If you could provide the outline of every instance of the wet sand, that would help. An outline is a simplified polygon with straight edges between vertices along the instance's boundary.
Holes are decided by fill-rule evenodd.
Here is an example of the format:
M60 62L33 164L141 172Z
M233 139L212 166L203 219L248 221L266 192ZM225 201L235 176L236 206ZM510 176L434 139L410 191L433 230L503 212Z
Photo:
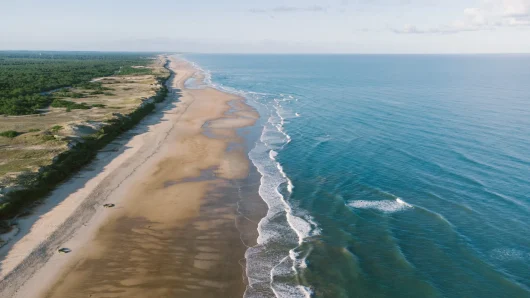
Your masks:
M31 276L21 274L19 279L24 278L23 285L15 292L17 297L242 297L245 289L244 255L247 245L253 245L257 236L256 225L262 215L242 216L239 211L253 205L263 208L256 197L241 205L243 187L249 194L258 187L249 185L250 166L244 141L236 130L254 125L258 115L242 98L210 88L200 89L185 89L184 82L191 76L202 77L187 63L172 57L171 68L175 73L172 88L181 90L180 102L173 108L167 111L165 136L151 145L157 149L137 152L151 152L146 157L134 152L125 163L133 163L140 157L146 159L115 186L105 202L116 202L115 208L99 210L105 214L88 221L60 245L74 249L72 253L61 255L56 254ZM107 185L97 185L95 191L104 192Z

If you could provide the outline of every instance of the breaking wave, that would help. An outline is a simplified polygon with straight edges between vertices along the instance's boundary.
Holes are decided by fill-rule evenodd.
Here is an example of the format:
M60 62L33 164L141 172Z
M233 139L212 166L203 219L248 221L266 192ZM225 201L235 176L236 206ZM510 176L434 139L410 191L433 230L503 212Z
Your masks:
M313 294L309 286L300 284L299 273L307 267L306 260L312 250L304 251L300 249L305 239L319 234L320 230L310 215L293 207L289 201L295 187L283 168L281 163L278 159L282 149L291 142L291 137L287 132L284 126L288 119L301 116L284 108L283 103L296 99L291 95L283 95L275 96L270 94L245 91L214 83L210 71L203 69L194 62L189 61L204 77L204 83L213 88L243 97L254 107L259 106L268 113L261 117L268 117L268 121L264 125L259 140L249 154L250 159L261 175L259 194L268 207L267 215L259 222L258 227L259 234L256 246L248 248L245 254L248 285L244 297L309 297ZM194 82L190 81L188 85L194 87Z

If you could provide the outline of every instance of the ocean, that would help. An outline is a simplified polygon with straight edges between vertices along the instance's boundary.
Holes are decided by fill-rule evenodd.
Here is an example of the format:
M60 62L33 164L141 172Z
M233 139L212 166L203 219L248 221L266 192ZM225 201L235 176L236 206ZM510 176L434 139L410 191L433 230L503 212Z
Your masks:
M259 223L258 245L249 248L245 254L249 284L244 297L530 297L530 55L219 55L189 54L184 57L198 65L208 74L209 83L217 88L242 95L262 115L248 156L260 174L259 196L268 206L267 214Z

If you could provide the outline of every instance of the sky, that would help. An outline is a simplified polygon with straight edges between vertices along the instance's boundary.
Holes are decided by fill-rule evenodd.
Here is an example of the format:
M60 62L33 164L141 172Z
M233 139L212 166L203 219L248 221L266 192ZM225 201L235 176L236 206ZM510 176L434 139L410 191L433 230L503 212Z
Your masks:
M327 1L305 0L271 0L263 1L241 0L159 0L155 1L139 0L99 0L83 1L61 0L0 0L0 50L84 50L107 51L154 51L224 53L374 53L530 53L530 0L331 0Z

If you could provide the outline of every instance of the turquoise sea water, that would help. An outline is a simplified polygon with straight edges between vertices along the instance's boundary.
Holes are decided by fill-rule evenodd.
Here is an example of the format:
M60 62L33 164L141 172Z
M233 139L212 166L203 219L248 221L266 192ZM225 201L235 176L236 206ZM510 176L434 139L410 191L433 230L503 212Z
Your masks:
M244 95L262 116L261 136L249 156L261 174L260 195L269 207L269 213L259 224L259 245L247 251L247 268L250 284L245 296L253 297L530 297L530 56L487 56L283 55L186 55L209 73L214 86Z

